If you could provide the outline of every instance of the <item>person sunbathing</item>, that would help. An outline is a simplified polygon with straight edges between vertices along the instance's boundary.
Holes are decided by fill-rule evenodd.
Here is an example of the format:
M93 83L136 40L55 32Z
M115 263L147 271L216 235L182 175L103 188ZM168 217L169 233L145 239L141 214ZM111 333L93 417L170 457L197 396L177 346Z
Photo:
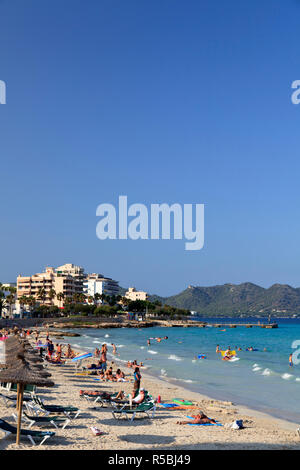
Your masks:
M113 395L106 392L102 392L101 397L101 398L113 401L123 400L125 397L124 391L120 390L116 396Z
M54 364L64 364L65 362L65 361L61 359L61 354L60 356L59 354L55 356L50 359L47 355L46 358L46 359L49 363Z
M74 352L71 348L70 344L68 344L67 347L67 351L65 355L68 358L73 358L75 357L75 353Z
M119 368L116 372L116 373L115 377L117 381L125 381L125 375Z
M145 391L144 389L140 389L139 393L137 396L133 396L135 395L135 391L134 389L131 395L129 395L130 400L126 399L125 400L125 395L123 391L119 392L117 396L111 399L114 401L118 401L119 404L129 404L138 405L144 402L145 398Z
M197 415L193 415L190 417L194 419L187 421L179 421L175 424L183 425L184 424L214 424L217 422L213 419L211 419L206 416L203 412L199 410L199 412Z
M108 380L112 381L116 381L116 378L113 376L112 371L112 367L110 367L105 373L105 379Z
M136 397L132 398L132 403L137 404L141 404L145 399L145 390L142 388L141 388L138 395Z

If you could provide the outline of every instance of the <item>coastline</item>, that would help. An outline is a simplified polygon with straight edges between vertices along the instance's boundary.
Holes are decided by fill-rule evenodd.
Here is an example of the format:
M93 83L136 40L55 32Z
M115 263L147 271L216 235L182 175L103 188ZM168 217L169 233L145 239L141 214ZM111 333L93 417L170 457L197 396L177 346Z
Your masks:
M294 421L289 418L284 418L276 415L276 410L273 409L274 413L266 411L260 409L242 402L236 403L234 399L226 391L222 392L216 392L214 396L204 391L203 392L194 390L193 386L189 386L189 384L177 377L169 377L160 375L151 368L146 367L142 370L143 376L155 382L164 384L173 385L176 390L181 391L183 396L191 396L195 401L204 400L219 402L224 401L234 403L234 409L239 413L250 417L274 420L277 423L284 429L289 430L295 430L300 426L300 422ZM123 359L118 362L117 358L108 351L108 355L121 369L125 367ZM86 352L85 350L74 346L73 349L78 351L78 353ZM62 334L67 335L68 333L61 330ZM72 335L77 336L74 332Z
M253 418L264 421L268 421L279 426L281 429L295 432L300 425L300 423L289 421L255 409L242 404L235 404L225 398L224 401L207 395L201 392L196 392L189 389L187 385L179 385L175 382L179 379L168 379L168 378L149 373L146 369L141 368L142 378L148 383L153 385L153 389L159 390L168 386L169 389L175 392L179 392L183 397L196 403L202 403L206 402L215 405L221 404L223 407L225 405L228 409L233 411L233 414L246 416L246 418ZM124 364L113 357L113 361L109 361L110 364L114 364L124 370ZM82 354L86 352L85 350L77 348L73 348L78 354ZM300 448L300 437L299 439L299 450ZM108 352L108 357L112 355ZM126 372L128 372L128 368L125 368ZM87 362L92 359L91 357ZM235 419L241 419L240 417Z
M167 450L202 450L211 449L215 450L252 449L300 449L300 440L295 431L296 427L290 428L291 424L273 418L267 415L258 414L252 410L243 410L229 402L212 399L200 393L192 392L181 386L153 376L142 369L142 385L155 398L160 394L163 402L170 403L176 397L187 399L192 401L209 416L221 422L224 427L212 426L196 426L178 425L177 421L186 420L186 416L198 411L178 410L170 410L158 405L154 419L137 418L131 423L124 419L116 420L112 417L111 409L80 398L79 390L101 390L109 393L122 390L126 393L132 392L133 382L95 382L92 376L76 376L74 364L70 362L62 366L47 365L56 386L52 389L38 389L38 393L46 403L76 406L81 409L81 414L64 429L53 429L57 435L43 446L33 448L22 438L20 447L16 446L14 439L9 437L0 441L0 450L50 449L67 450ZM243 419L245 429L235 431L225 426L237 419ZM5 408L1 401L1 417L11 422L11 408ZM100 436L93 436L90 426L96 426L104 433ZM125 367L123 362L122 368L127 376L132 376L132 370ZM73 348L78 353L84 352L83 348ZM114 359L114 370L119 361ZM85 359L87 365L91 359Z

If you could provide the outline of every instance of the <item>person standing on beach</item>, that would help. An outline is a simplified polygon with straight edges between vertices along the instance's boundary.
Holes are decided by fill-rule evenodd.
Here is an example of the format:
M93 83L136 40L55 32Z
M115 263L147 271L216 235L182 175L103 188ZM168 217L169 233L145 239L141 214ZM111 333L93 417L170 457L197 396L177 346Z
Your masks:
M48 340L47 345L47 349L49 358L51 359L52 357L52 355L54 351L54 346L51 340Z
M137 395L138 390L139 392L140 386L141 376L140 372L139 367L136 367L134 373L134 389Z
M105 342L102 346L101 351L101 357L100 359L102 363L102 370L105 371L106 371L107 367L107 348Z

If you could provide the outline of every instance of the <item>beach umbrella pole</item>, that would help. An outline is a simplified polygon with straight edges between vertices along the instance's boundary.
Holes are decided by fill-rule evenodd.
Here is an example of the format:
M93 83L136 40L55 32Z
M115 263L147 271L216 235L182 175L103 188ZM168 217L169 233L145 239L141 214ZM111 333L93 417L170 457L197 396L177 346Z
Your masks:
M20 439L21 424L22 412L23 399L24 385L18 383L17 386L17 394L18 410L18 414L17 431L16 444L19 445Z

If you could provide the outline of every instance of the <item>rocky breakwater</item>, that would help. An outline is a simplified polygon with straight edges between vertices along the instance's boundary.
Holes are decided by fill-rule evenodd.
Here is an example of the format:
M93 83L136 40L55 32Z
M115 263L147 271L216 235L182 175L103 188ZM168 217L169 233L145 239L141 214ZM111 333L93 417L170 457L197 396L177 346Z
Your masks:
M206 326L206 323L192 320L156 320L156 325L154 326L169 327L179 327L184 328L195 327L202 328Z
M111 322L104 321L102 323L100 319L98 322L83 322L85 321L80 322L74 321L76 322L65 322L67 323L59 322L55 322L48 327L52 328L66 329L85 328L103 329L120 328L146 328L156 326L160 326L153 321L133 321ZM65 336L78 335L75 333L64 333Z

